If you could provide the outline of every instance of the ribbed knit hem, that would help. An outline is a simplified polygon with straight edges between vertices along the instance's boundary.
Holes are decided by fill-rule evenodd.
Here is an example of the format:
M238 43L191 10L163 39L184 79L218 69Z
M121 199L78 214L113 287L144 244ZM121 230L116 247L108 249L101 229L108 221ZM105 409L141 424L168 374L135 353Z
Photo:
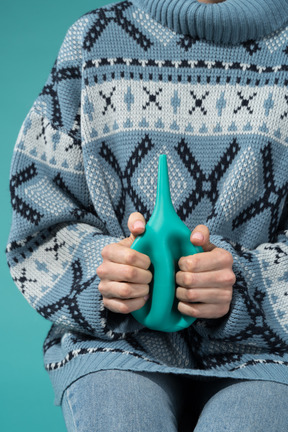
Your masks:
M246 355L244 360L239 364L229 363L229 368L218 368L206 370L178 368L166 366L148 359L144 359L143 356L126 352L119 353L117 350L91 348L90 353L81 354L79 353L62 367L54 370L49 370L50 379L54 388L55 396L55 405L60 405L65 389L75 381L85 375L102 370L128 370L141 372L182 374L201 378L225 378L254 380L273 381L288 385L288 378L287 369L288 363L280 360L265 359L261 355L256 356Z
M192 36L192 37L225 44L237 44L249 40L259 39L274 32L283 26L288 22L288 2L285 0L252 0L226 0L220 3L212 4L201 3L197 0L133 0L133 2L146 11L156 20L164 26L168 27L178 33Z

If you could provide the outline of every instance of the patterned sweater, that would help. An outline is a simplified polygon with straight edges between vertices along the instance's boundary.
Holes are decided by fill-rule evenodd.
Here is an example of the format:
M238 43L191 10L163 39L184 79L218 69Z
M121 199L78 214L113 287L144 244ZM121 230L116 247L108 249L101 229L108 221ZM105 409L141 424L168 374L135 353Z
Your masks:
M287 209L288 177L288 0L253 0L253 9L249 0L229 0L215 5L199 3L195 0L131 0L109 5L82 16L68 31L47 81L25 120L16 142L11 171L11 198L13 217L7 252L12 278L32 307L53 323L44 344L44 360L55 390L55 403L59 405L64 389L77 378L97 370L112 369L190 374L196 377L225 377L279 381L288 384L288 232ZM173 204L178 214L191 230L199 223L209 226L212 243L231 252L234 259L233 268L237 278L230 311L223 319L213 320L199 319L187 329L173 333L163 333L143 328L132 316L113 313L104 309L96 273L103 247L128 235L127 220L131 212L139 211L148 219L154 207L158 158L161 153L167 154Z

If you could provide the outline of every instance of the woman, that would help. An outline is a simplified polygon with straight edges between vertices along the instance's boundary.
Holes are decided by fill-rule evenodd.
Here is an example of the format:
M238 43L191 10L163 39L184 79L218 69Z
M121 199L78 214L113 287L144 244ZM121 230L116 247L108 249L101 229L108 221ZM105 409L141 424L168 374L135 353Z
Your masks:
M287 353L287 291L288 281L287 198L288 180L287 77L288 1L282 0L228 0L215 4L205 4L196 0L131 0L110 5L85 14L68 31L48 80L25 120L16 144L11 173L11 198L14 214L7 252L12 278L38 313L54 322L44 344L45 364L55 389L56 405L61 403L68 431L174 431L186 428L197 431L287 431L288 416L284 403L288 394ZM191 231L191 242L204 248L204 253L180 258L175 278L178 310L197 319L188 329L174 333L163 333L144 328L130 314L149 301L149 286L152 276L149 257L130 249L133 239L143 231L154 207L158 155L167 153L173 205Z

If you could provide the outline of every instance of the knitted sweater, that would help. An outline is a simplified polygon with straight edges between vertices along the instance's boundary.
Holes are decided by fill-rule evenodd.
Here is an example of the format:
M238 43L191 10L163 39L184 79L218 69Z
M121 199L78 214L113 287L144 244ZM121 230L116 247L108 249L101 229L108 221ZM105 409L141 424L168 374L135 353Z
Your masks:
M11 274L16 284L33 308L53 323L44 345L45 366L50 375L55 391L55 403L59 405L64 389L79 377L97 370L112 369L188 374L198 377L225 377L276 381L288 384L288 233L287 210L288 175L288 0L252 0L230 0L217 4L204 4L194 0L131 0L109 5L84 15L68 31L46 84L26 117L16 142L11 171L11 197L13 217L7 253ZM177 213L191 230L198 224L206 224L210 230L212 243L231 252L234 260L233 269L237 277L230 312L218 320L198 319L188 329L173 333L162 333L144 328L130 315L112 313L103 306L96 273L103 247L128 235L127 220L132 211L140 211L148 221L155 203L158 159L160 153L167 154L172 200Z

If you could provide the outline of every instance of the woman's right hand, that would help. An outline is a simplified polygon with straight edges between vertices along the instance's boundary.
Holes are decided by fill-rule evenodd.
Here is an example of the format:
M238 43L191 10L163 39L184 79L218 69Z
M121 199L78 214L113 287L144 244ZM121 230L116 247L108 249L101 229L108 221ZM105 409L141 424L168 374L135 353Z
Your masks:
M151 263L148 256L130 248L136 237L145 231L145 218L139 213L136 212L131 214L128 220L128 227L131 235L117 243L110 244L104 247L102 251L103 262L97 269L97 274L100 278L99 289L103 297L104 306L113 312L127 314L143 307L149 296L149 284L152 279L152 273L148 270Z

